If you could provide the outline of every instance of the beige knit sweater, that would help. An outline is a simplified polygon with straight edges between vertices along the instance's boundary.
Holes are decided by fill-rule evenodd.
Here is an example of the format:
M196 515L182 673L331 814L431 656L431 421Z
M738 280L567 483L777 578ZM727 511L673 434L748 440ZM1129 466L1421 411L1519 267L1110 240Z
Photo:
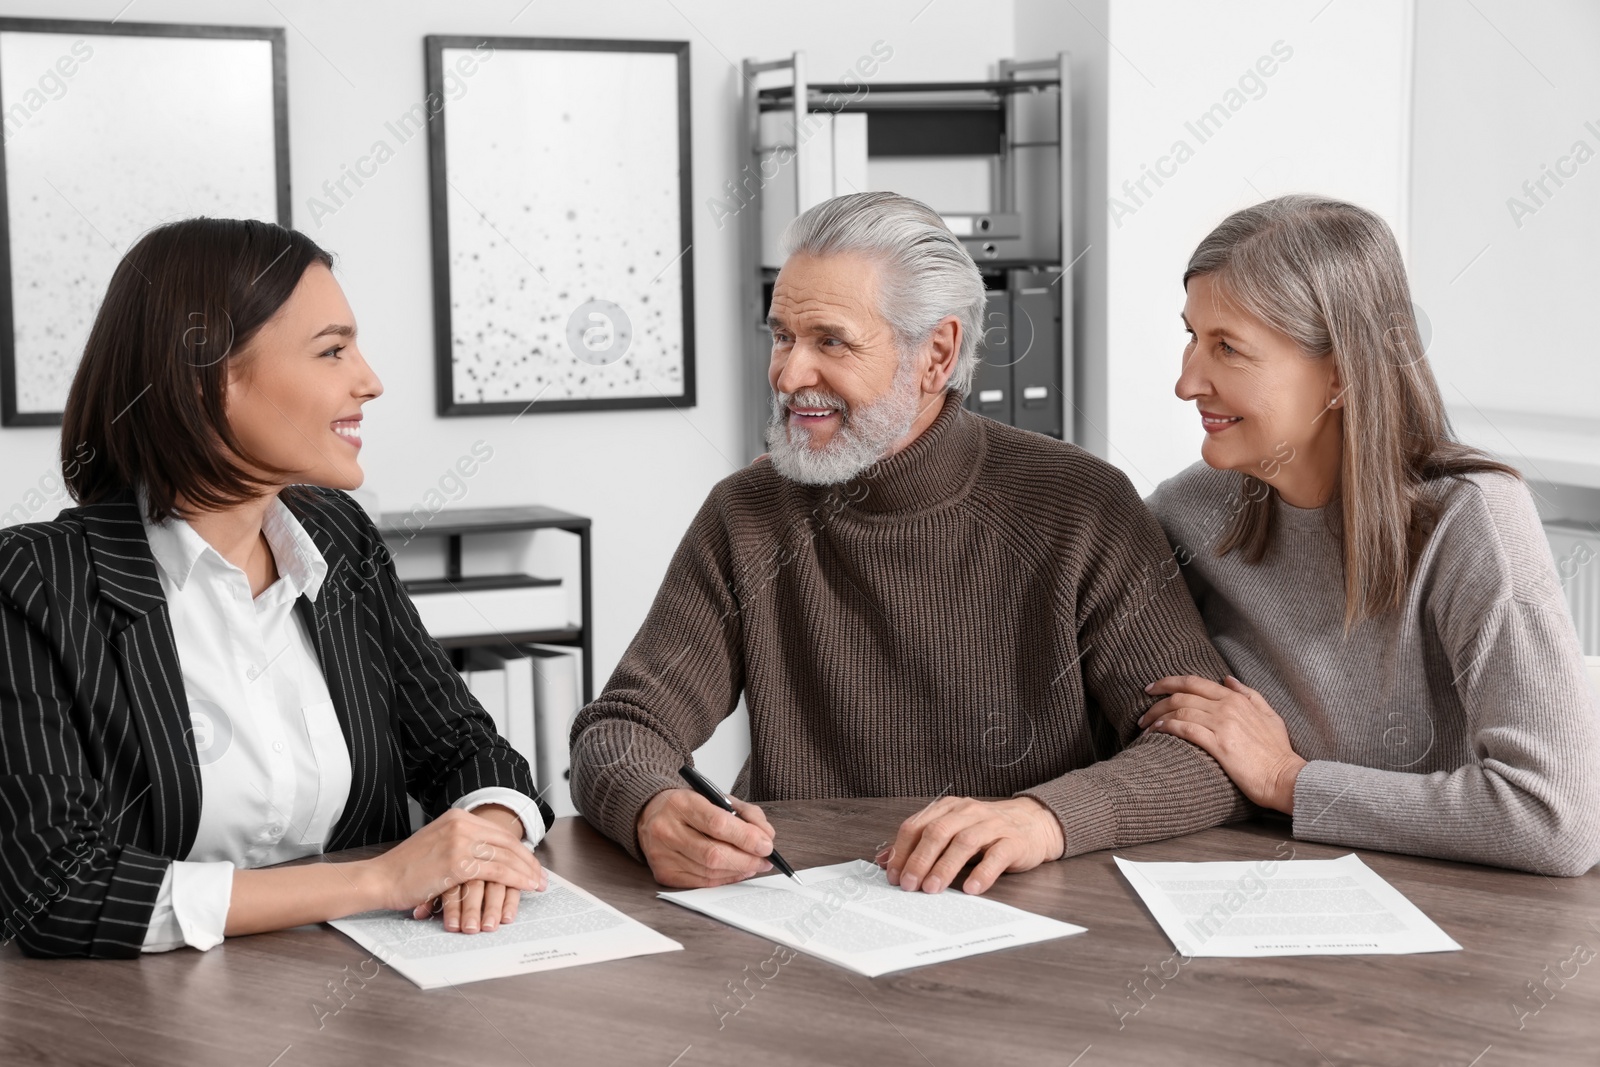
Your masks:
M745 695L753 751L732 792L753 801L864 796L1033 796L1061 820L1068 855L1188 833L1248 814L1249 805L1207 753L1173 737L1154 734L1136 742L1136 720L1152 702L1142 687L1165 674L1193 673L1220 679L1226 667L1208 639L1160 529L1123 474L1079 448L970 414L951 396L933 425L908 447L844 486L809 487L790 482L761 460L717 484L682 540L647 618L598 699L581 712L572 728L572 788L577 805L591 823L639 858L635 827L641 808L659 791L683 786L677 770Z
M1600 859L1600 733L1595 699L1549 547L1526 485L1505 473L1434 479L1425 489L1439 513L1399 608L1345 632L1344 563L1338 507L1299 510L1274 497L1272 544L1263 560L1251 565L1238 551L1219 557L1214 549L1242 492L1242 476L1197 465L1162 484L1149 502L1175 546L1193 559L1183 570L1214 640L1241 680L1259 691L1285 721L1294 751L1309 762L1295 782L1293 828L1296 838L1565 875L1583 874Z

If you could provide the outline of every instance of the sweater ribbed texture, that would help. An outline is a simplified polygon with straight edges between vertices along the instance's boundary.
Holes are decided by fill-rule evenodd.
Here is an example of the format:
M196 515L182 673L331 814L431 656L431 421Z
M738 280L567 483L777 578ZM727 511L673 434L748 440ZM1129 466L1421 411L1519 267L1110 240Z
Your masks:
M745 696L753 752L731 791L751 801L887 796L1036 796L1062 821L1067 855L1183 834L1247 814L1248 804L1204 751L1162 734L1135 741L1148 681L1177 672L1220 677L1225 666L1207 638L1157 524L1121 472L1076 447L974 416L951 397L932 426L908 446L844 486L808 487L786 480L762 460L716 485L679 545L649 615L601 694L572 725L572 788L578 807L593 824L640 858L634 827L640 810L657 791L683 786L677 770Z
M1567 875L1583 874L1600 859L1600 745L1595 699L1549 548L1529 493L1521 481L1498 472L1435 480L1426 489L1439 511L1400 608L1344 632L1344 566L1337 508L1297 509L1275 499L1272 542L1263 561L1249 565L1238 550L1218 558L1214 549L1242 492L1242 476L1199 464L1161 485L1149 501L1174 545L1193 554L1184 573L1214 641L1241 680L1259 691L1285 721L1294 750L1309 762L1295 784L1293 829L1296 838Z

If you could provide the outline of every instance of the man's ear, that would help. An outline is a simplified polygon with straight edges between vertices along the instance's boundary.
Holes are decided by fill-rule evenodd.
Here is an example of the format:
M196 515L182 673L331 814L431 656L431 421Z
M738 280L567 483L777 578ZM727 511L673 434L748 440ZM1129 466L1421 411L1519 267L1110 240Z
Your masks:
M947 316L935 326L926 344L929 360L921 375L919 382L922 392L929 395L942 394L956 368L962 344L962 326L960 320L954 316Z

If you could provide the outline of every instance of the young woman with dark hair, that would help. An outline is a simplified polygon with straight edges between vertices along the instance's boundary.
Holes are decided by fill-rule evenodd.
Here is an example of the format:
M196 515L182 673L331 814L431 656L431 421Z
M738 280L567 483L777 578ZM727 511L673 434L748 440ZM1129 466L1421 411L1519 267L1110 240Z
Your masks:
M355 322L324 251L302 234L265 222L196 218L159 227L134 244L114 272L68 397L61 441L67 485L79 506L0 533L0 813L0 923L29 955L123 957L315 922L376 908L410 909L420 919L441 908L446 929L487 930L514 917L521 889L543 888L544 875L531 850L550 822L523 759L508 747L418 619L372 522L345 490L360 485L361 409L383 389L358 348ZM307 855L407 838L367 861L256 869ZM408 838L407 793L416 797L433 821Z
M1339 201L1291 195L1232 214L1199 245L1185 271L1187 345L1176 393L1197 405L1206 434L1200 463L1160 486L1149 502L1167 532L1215 644L1239 678L1160 678L1148 690L1160 697L1140 725L1190 740L1212 754L1251 801L1292 815L1296 838L1567 875L1582 875L1600 859L1600 744L1594 696L1549 548L1528 490L1513 469L1454 440L1418 333L1401 256L1387 224L1368 211Z

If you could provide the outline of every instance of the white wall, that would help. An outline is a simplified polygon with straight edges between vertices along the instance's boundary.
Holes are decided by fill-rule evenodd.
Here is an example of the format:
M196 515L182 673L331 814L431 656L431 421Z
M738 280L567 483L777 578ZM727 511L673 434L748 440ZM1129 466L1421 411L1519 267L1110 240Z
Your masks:
M476 439L491 443L496 453L453 507L545 503L594 517L596 683L602 685L647 611L677 540L713 483L734 469L738 451L737 226L718 228L705 205L737 171L735 136L740 76L733 64L747 56L773 58L803 48L813 80L836 79L880 38L895 50L878 79L986 78L994 61L1014 48L1011 7L972 0L910 0L865 4L855 0L813 0L805 5L751 5L730 0L599 0L567 5L490 0L380 2L376 0L141 0L126 19L287 26L294 223L339 255L338 274L358 318L364 349L384 381L387 393L368 408L363 456L369 482L385 509L412 508ZM691 41L698 406L692 410L539 415L442 419L434 416L427 152L421 137L409 143L337 214L313 226L305 198L364 152L388 121L424 96L423 35L457 34L684 39ZM58 430L0 429L0 513L57 468ZM0 4L4 16L111 19L126 0L19 0ZM742 723L731 722L705 760L713 776L730 783L748 745ZM40 512L44 518L71 502L56 500Z
M1189 255L1206 233L1234 209L1287 192L1313 192L1350 200L1376 211L1400 231L1404 248L1410 37L1410 4L1386 0L1236 0L1225 5L1168 0L1111 0L1106 214L1108 249L1107 457L1125 470L1142 494L1198 459L1202 432L1193 408L1173 396L1184 339L1179 318L1183 297L1181 276ZM1194 132L1198 118L1218 103L1231 109L1225 122ZM1228 96L1265 56L1272 74ZM1171 174L1159 184L1143 175L1158 165Z
M1550 0L1535 7L1503 0L1475 0L1475 7L1448 0L1417 0L1411 275L1415 298L1432 323L1430 358L1457 430L1469 441L1502 454L1531 477L1600 487L1600 360L1596 360L1592 311L1600 285L1600 129L1600 7L1586 0Z

